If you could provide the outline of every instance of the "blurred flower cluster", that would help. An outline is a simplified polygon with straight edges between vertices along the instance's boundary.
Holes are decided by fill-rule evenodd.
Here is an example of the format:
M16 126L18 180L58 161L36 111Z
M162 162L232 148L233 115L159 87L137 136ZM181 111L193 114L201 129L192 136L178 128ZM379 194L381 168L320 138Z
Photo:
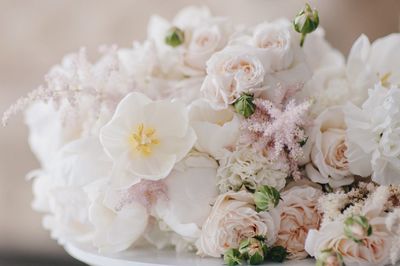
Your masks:
M235 265L244 260L252 264L313 256L319 265L382 265L398 262L400 255L400 67L400 34L393 34L371 43L364 34L356 40L347 59L325 41L317 12L307 5L292 22L285 19L265 22L249 27L235 25L228 18L214 17L206 7L189 7L182 10L170 21L158 16L150 17L147 40L130 48L102 47L100 59L89 62L84 49L63 59L62 63L52 68L46 77L46 84L18 101L4 114L3 123L19 110L25 110L25 119L30 131L29 142L42 168L31 172L35 197L32 207L45 213L43 224L60 243L89 243L105 254L120 252L140 246L173 247L181 251L195 251L202 256L223 257L228 265Z

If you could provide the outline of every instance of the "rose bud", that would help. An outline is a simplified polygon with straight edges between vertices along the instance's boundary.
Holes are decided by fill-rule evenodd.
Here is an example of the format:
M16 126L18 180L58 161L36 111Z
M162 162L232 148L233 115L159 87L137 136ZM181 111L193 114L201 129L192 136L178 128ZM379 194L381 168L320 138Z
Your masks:
M342 257L339 253L336 252L331 249L322 250L317 259L316 266L342 266L344 265Z
M360 243L363 239L372 234L372 228L367 219L365 216L357 215L353 215L355 216L348 217L344 222L344 232L346 236L350 239L351 239L357 243Z
M249 238L245 240L244 240L240 243L239 250L240 254L245 258L247 259L250 265L256 265L261 264L264 260L264 254L265 244L261 240L254 238Z
M264 185L259 187L254 194L254 200L256 207L257 211L267 211L271 210L277 206L279 202L280 198L280 194L278 190L277 190L273 187Z
M240 265L241 263L241 256L240 252L236 249L231 248L226 251L224 255L224 263L229 266Z
M165 40L166 44L167 44L173 47L176 47L180 45L184 42L184 34L183 30L182 30L177 27L173 27L169 29L166 35Z
M253 96L246 94L244 94L238 98L233 105L237 113L241 114L242 115L246 118L250 117L254 112L255 110L255 105L253 102Z
M299 12L293 21L293 25L295 30L300 33L301 33L301 37L300 46L303 46L305 38L306 35L316 30L319 24L319 16L317 10L313 10L309 4L306 4L304 9Z

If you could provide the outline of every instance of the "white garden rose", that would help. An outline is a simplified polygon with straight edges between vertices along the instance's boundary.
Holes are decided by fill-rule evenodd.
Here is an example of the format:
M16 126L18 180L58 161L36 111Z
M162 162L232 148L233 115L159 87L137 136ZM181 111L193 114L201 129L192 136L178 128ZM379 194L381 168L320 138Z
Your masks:
M227 44L229 37L233 31L232 25L228 19L216 17L213 18L208 8L204 7L193 7L195 6L182 9L171 22L168 21L158 16L152 16L149 23L148 30L148 37L155 42L160 59L161 68L163 72L170 76L172 75L177 77L182 76L203 76L205 72L206 63L212 54L220 50ZM168 32L172 27L177 27L184 32L184 36L183 43L176 47L172 47L165 43L165 38Z
M390 188L386 186L378 186L374 192L363 202L357 203L348 209L347 212L333 217L333 220L325 220L319 230L310 230L306 240L305 250L312 256L318 257L320 252L327 249L331 249L340 254L343 258L345 265L355 266L362 265L387 265L390 261L392 253L392 247L395 242L396 236L391 232L387 226L387 205L390 194ZM345 235L345 221L348 217L362 215L368 222L372 229L371 234L365 234L364 229L359 230L359 227L352 228L362 242L358 243ZM333 194L332 195L337 197L337 195Z
M270 71L275 72L283 70L289 68L292 63L294 59L294 50L292 46L292 42L290 30L290 27L289 27L281 21L281 22L270 23L266 22L257 25L254 30L253 35L253 45L260 49L260 54L262 62L268 62Z
M348 148L348 158L350 171L361 176L372 176L372 180L382 185L396 184L400 184L400 180L399 176L400 172L400 110L399 106L400 100L400 89L395 87L388 89L378 84L374 89L369 91L369 97L360 108L352 104L347 104L344 110L346 116Z
M327 109L317 117L314 123L313 128L308 141L312 144L311 153L311 162L306 165L306 172L308 177L314 182L325 184L329 183L331 187L335 188L352 183L354 179L350 171L347 157L348 147L346 139L346 126L344 114L341 106L336 106Z
M362 243L357 243L351 239L347 238L344 234L344 229L343 222L339 222L335 221L324 224L319 230L310 230L306 240L306 250L312 257L318 257L320 252L325 249L332 249L340 254L343 258L345 265L354 266L364 265L368 266L381 265L386 265L390 263L390 251L392 244L392 238L390 232L386 229L385 220L383 217L376 217L369 220L369 223L372 227L372 235L364 239Z
M281 195L282 201L278 207L280 210L280 228L278 233L276 245L284 246L289 254L288 259L305 259L308 255L304 248L306 238L309 230L314 229L318 229L321 221L322 217L318 210L318 198L322 195L322 191L309 186L297 186L285 191Z
M123 186L128 187L142 179L156 180L164 178L170 173L174 165L186 156L193 146L196 140L196 136L193 129L189 125L188 111L185 105L179 101L172 102L168 100L160 101L152 101L144 95L139 93L130 93L120 102L114 115L110 122L102 128L100 135L100 139L105 150L114 163L114 173L112 178L117 180L127 175L121 174L127 172L132 177L122 182L116 182Z
M219 190L223 193L230 191L230 190L237 191L243 188L246 188L250 190L256 190L258 186L266 185L271 186L279 190L283 189L286 183L286 179L289 174L289 170L286 165L271 161L258 151L249 147L242 147L233 151L225 150L223 154L219 159L219 166L217 174Z
M201 237L197 243L198 253L205 256L220 257L228 248L238 248L241 241L250 237L261 236L265 237L267 245L271 245L275 242L277 233L279 228L279 212L275 209L268 212L257 212L252 194L245 191L230 192L220 195L213 206L212 211L203 226Z
M218 194L216 187L216 170L218 166L217 162L205 154L199 153L192 153L175 166L171 173L163 181L166 187L166 196L167 200L159 200L155 208L156 216L172 230L186 240L193 242L198 239L201 233L201 227L211 211L211 206Z
M246 47L247 50L254 50L257 56L262 63L266 74L264 81L265 90L263 95L268 98L273 98L277 92L275 91L276 87L286 88L285 87L303 84L311 78L312 72L306 61L303 51L299 46L299 35L293 29L292 24L289 20L281 19L271 22L264 22L257 25L250 31L239 32L238 34L234 35L230 45L240 45ZM284 94L286 92L279 92Z
M219 158L222 154L225 148L232 147L236 144L239 136L240 123L240 119L233 109L215 110L211 106L207 101L201 99L192 103L190 106L189 116L191 125L195 131L197 136L197 141L195 146L198 151L205 152L211 155L215 158Z
M224 48L227 43L229 35L231 31L230 25L226 19L219 18L221 19L215 19L208 22L201 26L194 29L186 42L188 43L186 50L184 53L184 60L185 66L201 72L201 73L205 73L206 63L211 56L216 52Z
M260 89L264 80L265 70L262 63L252 50L248 47L232 46L214 54L207 63L207 76L204 81L201 90L205 99L208 100L214 109L225 109L244 93L251 93Z

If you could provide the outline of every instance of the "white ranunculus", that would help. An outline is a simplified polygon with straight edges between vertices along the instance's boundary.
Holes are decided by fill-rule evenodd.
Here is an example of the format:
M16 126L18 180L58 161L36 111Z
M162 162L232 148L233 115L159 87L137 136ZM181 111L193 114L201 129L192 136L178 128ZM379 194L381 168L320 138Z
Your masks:
M126 180L125 185L118 181L116 182L127 187L139 181L140 178L152 180L156 180L164 178L169 174L175 164L185 157L187 153L191 150L196 140L196 136L193 129L189 125L188 110L184 104L178 101L172 102L168 100L160 101L152 101L144 95L139 93L131 93L120 102L114 115L110 122L102 128L100 135L100 139L105 150L114 162L114 173L112 178L117 180L121 177L120 173L128 172L132 177L130 181Z
M201 227L211 211L211 205L218 194L216 187L216 169L218 166L217 162L209 157L205 154L197 153L191 153L183 160L177 164L167 178L163 180L167 189L166 196L167 200L159 200L155 208L156 216L160 219L173 231L184 238L190 241L196 241L201 233Z
M254 199L252 194L245 191L230 192L220 195L213 206L212 211L210 215L203 226L201 236L197 243L198 253L205 256L220 257L228 248L238 248L241 241L250 237L261 236L265 237L267 245L272 245L276 240L277 233L279 229L279 212L275 209L268 212L257 212L255 209Z
M201 99L194 102L190 105L189 117L190 117L191 124L197 135L196 149L202 152L206 152L216 158L218 158L223 153L223 149L229 147L233 147L236 143L239 136L240 119L232 109L214 110L209 103Z
M303 259L307 257L307 253L304 249L305 241L309 230L314 229L318 229L321 221L322 217L318 210L318 201L322 193L322 191L309 186L295 186L288 190L284 191L281 195L282 200L278 207L280 210L280 228L278 234L276 245L280 245L286 248L289 254L289 259Z
M148 211L145 206L134 200L126 200L124 191L113 190L108 189L108 179L104 179L87 186L85 189L90 200L89 215L89 219L94 228L93 245L102 253L116 253L127 249L137 241L145 232L148 222L149 216ZM112 200L107 199L112 197Z
M395 184L400 184L400 103L400 89L393 87L389 89L377 84L374 89L369 91L369 97L360 108L352 104L348 104L344 109L347 127L348 153L347 155L351 172L361 176L372 176L372 180L382 185Z
M208 100L214 109L225 109L244 93L250 93L260 89L264 80L265 70L262 63L252 50L248 47L232 46L214 54L207 63L207 76L205 79L201 89L204 98Z
M346 185L351 184L354 180L350 171L347 156L348 145L346 139L346 126L344 114L341 106L336 106L327 109L316 118L313 129L308 141L312 144L311 153L311 161L306 167L307 176L314 182L325 184L328 183L334 188Z
M63 243L66 241L88 241L91 237L93 230L88 218L89 201L83 189L83 187L99 179L105 178L110 174L112 166L112 162L104 153L100 143L96 137L89 137L73 141L65 145L54 157L50 166L46 169L30 174L37 177L34 181L34 197L33 207L37 210L42 211L47 213L43 222L44 226L52 232L52 236Z
M288 176L289 169L282 164L274 163L269 160L258 151L248 147L241 147L234 151L225 150L223 154L219 159L219 166L217 174L218 180L219 178L218 184L220 191L224 193L231 190L237 191L244 187L251 190L255 190L258 186L265 185L271 186L279 190L283 189L286 183L286 179Z

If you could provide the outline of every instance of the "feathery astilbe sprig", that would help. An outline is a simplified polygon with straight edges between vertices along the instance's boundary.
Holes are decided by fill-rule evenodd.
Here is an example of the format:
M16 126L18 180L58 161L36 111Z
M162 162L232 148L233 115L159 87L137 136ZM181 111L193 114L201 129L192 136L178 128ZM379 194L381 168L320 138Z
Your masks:
M32 103L38 101L48 102L48 101L54 97L53 95L53 91L43 87L39 87L38 89L34 90L31 92L25 97L23 97L19 99L3 113L2 122L2 126L6 126L8 121L11 117L24 110Z
M165 200L167 199L167 188L164 182L159 180L158 181L146 180L141 180L140 182L132 186L126 190L120 192L120 198L118 203L115 209L118 210L122 209L125 205L129 205L130 203L135 202L142 204L145 207L149 209L161 198Z
M52 103L57 111L63 106L65 110L61 112L67 116L79 113L83 97L84 98L91 101L91 111L84 110L87 117L84 122L95 121L103 108L113 109L122 97L134 89L135 85L133 78L120 70L121 64L117 52L116 46L109 49L103 49L103 55L97 62L92 64L88 59L85 48L82 48L78 53L65 56L61 64L53 67L46 76L46 86L42 86L31 92L25 97L21 98L7 110L3 113L2 124L6 125L11 116L23 111L32 104L39 101ZM65 117L65 121L72 120Z
M241 139L251 143L256 148L260 150L266 150L272 160L284 160L291 170L292 176L296 179L300 178L300 174L298 170L297 162L303 155L303 151L300 143L307 138L303 128L308 124L307 114L311 104L310 100L297 105L294 100L290 100L282 109L278 107L269 100L257 99L254 102L256 106L255 113L248 119L243 122L244 133Z

